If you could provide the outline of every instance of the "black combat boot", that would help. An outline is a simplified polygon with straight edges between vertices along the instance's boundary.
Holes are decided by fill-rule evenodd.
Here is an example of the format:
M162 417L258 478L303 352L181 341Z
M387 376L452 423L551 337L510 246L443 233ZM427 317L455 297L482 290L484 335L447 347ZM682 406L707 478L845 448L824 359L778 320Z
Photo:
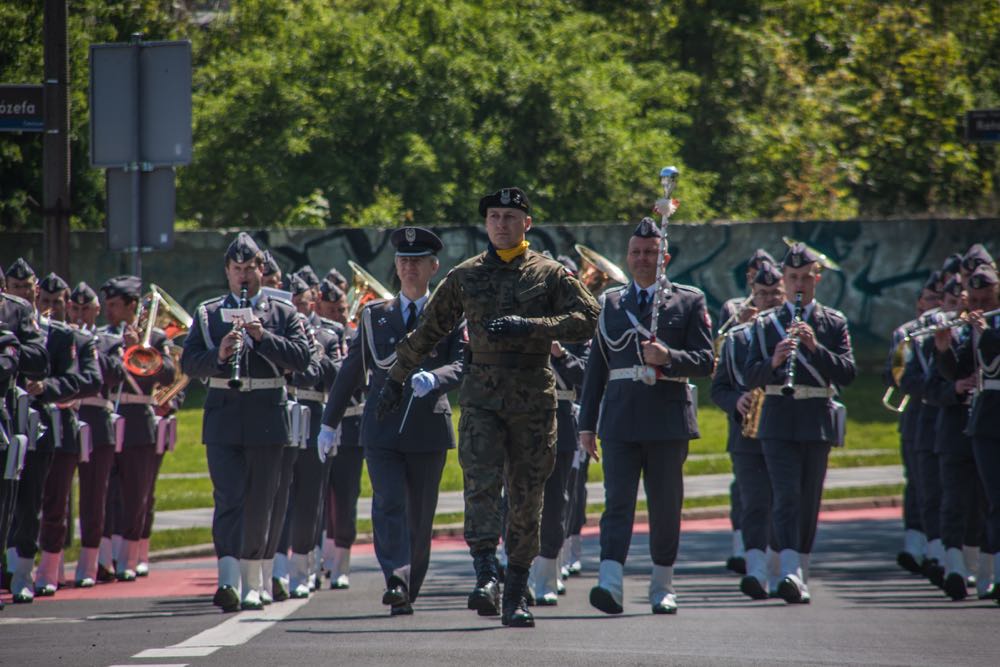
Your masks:
M473 553L473 562L477 579L475 588L469 596L468 601L468 608L475 610L482 616L494 616L500 614L500 589L497 571L495 554L493 550L483 550Z
M527 607L526 596L529 570L512 564L508 563L503 594L502 624L511 627L534 627L534 619Z

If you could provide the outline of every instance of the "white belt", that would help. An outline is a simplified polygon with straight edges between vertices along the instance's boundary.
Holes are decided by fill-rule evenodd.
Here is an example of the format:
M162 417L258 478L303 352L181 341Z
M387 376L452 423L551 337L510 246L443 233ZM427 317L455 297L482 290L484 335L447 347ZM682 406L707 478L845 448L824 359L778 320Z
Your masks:
M298 388L294 388L294 395L297 400L303 400L314 401L320 403L325 403L327 399L327 394L321 391L304 389Z
M275 378L242 378L242 385L238 391L243 392L247 392L257 390L276 389L285 387L286 383L284 378L277 377ZM229 379L225 378L209 378L209 387L216 389L233 389L229 387Z
M982 390L987 391L1000 391L1000 379L985 379L982 383Z
M153 396L136 394L122 393L119 400L120 405L138 404L147 405L154 405L155 401Z
M797 400L823 398L832 398L836 396L836 390L832 387L815 387L799 385L794 385L794 393L790 396ZM766 385L765 390L765 395L783 395L783 385Z
M609 375L609 381L623 380L642 381L642 378L645 373L646 366L634 366L626 368L619 368L610 370ZM689 381L688 377L657 376L657 381L667 381L681 383L685 384Z
M81 406L88 406L102 408L109 411L113 410L115 404L111 401L100 397L87 397L87 398L78 399Z
M557 389L556 394L557 400L562 401L575 401L577 397L575 389Z
M362 404L348 407L343 413L343 417L354 417L361 416L363 413L365 405L363 402Z

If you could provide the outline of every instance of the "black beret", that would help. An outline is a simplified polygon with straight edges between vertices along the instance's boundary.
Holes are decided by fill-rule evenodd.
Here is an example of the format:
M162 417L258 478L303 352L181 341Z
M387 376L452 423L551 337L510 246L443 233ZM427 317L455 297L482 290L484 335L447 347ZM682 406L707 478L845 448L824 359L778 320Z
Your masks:
M960 273L962 262L962 255L958 253L954 253L945 260L940 271L951 274Z
M649 217L644 217L638 224L633 231L632 236L640 238L661 238L662 236L661 232L655 221Z
M235 240L231 242L226 251L225 255L225 259L230 261L242 263L250 261L257 257L262 255L261 251L259 247L249 234L240 231Z
M20 256L7 270L5 274L6 277L18 280L27 280L33 277L36 277L36 274L32 267Z
M70 296L70 301L80 305L86 305L97 302L97 295L91 287L85 282L80 281L72 290Z
M332 303L338 301L345 296L344 292L339 286L329 279L324 279L320 285L320 289L321 299Z
M993 257L988 253L982 244L978 243L970 247L962 259L962 268L969 272L973 271L979 266L984 264L993 265L994 263Z
M40 288L46 292L51 294L70 289L68 285L63 279L53 272L49 272L39 283Z
M997 271L991 266L987 264L980 264L969 277L967 286L971 289L981 289L996 285L998 281Z
M280 267L277 262L269 251L265 250L263 254L264 255L263 274L264 276L272 275L281 271Z
M142 283L139 277L131 275L121 275L108 280L102 285L100 289L105 298L122 297L130 299L138 299L141 295Z
M325 279L330 281L339 287L339 286L344 285L348 285L347 279L336 268L332 268L326 273Z
M310 288L319 286L320 281L315 272L310 265L307 264L300 268L295 273L295 275L302 279Z
M390 242L396 249L396 256L418 256L435 255L444 247L440 238L429 230L421 227L408 226L393 231L390 237Z
M801 242L797 242L789 247L783 259L782 266L788 267L798 268L819 261L819 256L809 246Z
M935 292L942 292L942 280L943 276L942 271L936 270L931 272L931 273L923 285L922 290L929 290Z
M773 265L776 263L772 255L765 250L757 248L747 261L747 269L759 270L762 262L766 261Z
M566 255L560 255L555 259L562 264L570 274L575 275L579 272L578 266L573 259Z
M300 295L310 290L311 288L307 282L303 278L303 277L296 273L291 275L288 280L287 289L294 296Z
M530 203L528 197L521 189L514 187L500 189L495 193L482 197L479 203L479 214L485 218L488 208L511 208L520 210L530 215Z
M754 279L754 283L766 286L773 286L777 284L782 280L783 276L782 272L776 265L771 262L766 260L762 260L758 268Z
M943 293L956 297L961 297L963 290L962 280L957 276L952 276L945 284L943 288Z

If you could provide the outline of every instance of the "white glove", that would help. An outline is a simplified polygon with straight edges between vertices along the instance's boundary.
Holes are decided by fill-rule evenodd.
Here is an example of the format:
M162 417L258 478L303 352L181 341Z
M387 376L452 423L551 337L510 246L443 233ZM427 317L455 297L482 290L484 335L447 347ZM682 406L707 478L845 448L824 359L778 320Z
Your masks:
M318 445L317 451L320 462L324 463L328 456L332 457L336 456L340 441L340 428L335 429L325 424L323 424L317 440Z
M437 377L432 373L425 371L421 371L414 373L411 379L411 384L414 394L417 398L421 398L425 396L437 387L438 383Z

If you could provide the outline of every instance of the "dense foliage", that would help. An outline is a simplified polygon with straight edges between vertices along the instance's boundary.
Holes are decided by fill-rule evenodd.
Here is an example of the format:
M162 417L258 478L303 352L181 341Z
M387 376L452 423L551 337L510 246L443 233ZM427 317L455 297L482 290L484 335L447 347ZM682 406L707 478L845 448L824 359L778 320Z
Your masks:
M92 42L124 41L137 30L150 39L191 38L194 50L195 162L178 171L178 216L191 226L390 225L406 219L431 224L473 221L478 194L505 184L519 184L533 195L537 219L568 221L628 220L645 213L658 193L657 168L671 162L682 169L680 220L825 218L895 215L996 215L1000 148L962 142L956 121L967 109L1000 107L1000 5L994 0L883 2L870 0L255 0L218 2L76 0L70 3L74 224L94 228L102 223L103 177L87 160L87 47ZM41 186L40 135L0 134L0 225L7 229L38 227ZM0 82L39 82L42 77L42 2L7 0L0 5Z

